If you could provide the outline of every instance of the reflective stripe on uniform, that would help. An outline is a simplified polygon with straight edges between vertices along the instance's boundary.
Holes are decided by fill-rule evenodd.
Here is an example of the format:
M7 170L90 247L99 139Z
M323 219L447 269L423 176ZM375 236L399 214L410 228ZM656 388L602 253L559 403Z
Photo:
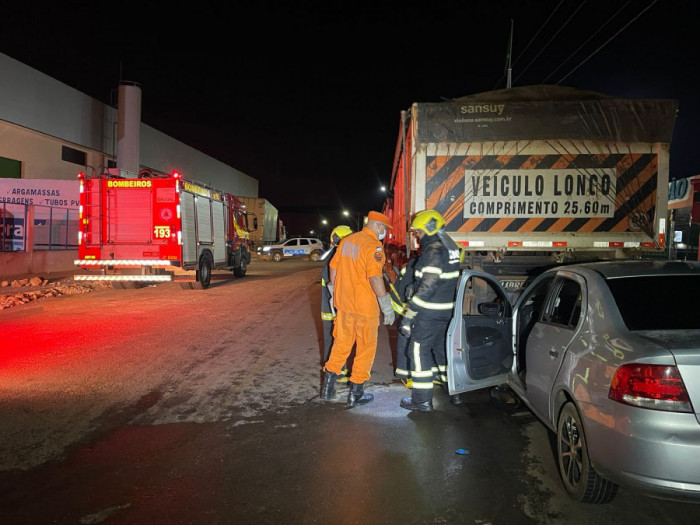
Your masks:
M434 303L421 300L419 297L415 296L410 300L417 305L423 308L431 310L449 310L453 308L455 302L443 303Z
M459 277L459 271L446 272L442 272L439 268L431 267L426 267L421 270L423 271L416 270L414 274L418 277L423 277L424 273L431 273L437 275L441 279L455 279Z
M404 315L406 310L406 306L403 304L399 304L395 301L394 301L392 297L391 301L392 307L394 311L400 315Z

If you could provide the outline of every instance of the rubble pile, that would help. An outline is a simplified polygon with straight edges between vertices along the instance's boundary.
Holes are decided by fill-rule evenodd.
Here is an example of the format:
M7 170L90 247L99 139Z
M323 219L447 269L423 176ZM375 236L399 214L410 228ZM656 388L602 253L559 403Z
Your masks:
M65 279L51 282L47 279L39 277L33 277L31 278L21 279L10 281L4 280L0 282L0 309L5 309L22 304L28 303L35 300L72 294L89 292L96 288L110 287L111 283L102 281L92 281L78 284L71 279Z

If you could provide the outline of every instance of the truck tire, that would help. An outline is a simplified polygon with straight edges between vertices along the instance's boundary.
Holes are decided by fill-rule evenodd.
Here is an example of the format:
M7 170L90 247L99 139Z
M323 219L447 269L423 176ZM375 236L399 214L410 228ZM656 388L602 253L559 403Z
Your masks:
M315 262L319 260L320 256L321 255L319 251L315 250L309 255L309 260Z
M235 266L233 272L235 277L244 277L246 274L248 262L245 251L242 251L239 258L239 262L238 266Z
M206 252L200 259L199 270L197 271L197 275L196 282L192 284L194 289L205 289L209 287L211 280L211 274L213 265L212 263L211 256Z
M274 252L271 256L271 260L275 262L279 262L282 258L282 254L279 252Z

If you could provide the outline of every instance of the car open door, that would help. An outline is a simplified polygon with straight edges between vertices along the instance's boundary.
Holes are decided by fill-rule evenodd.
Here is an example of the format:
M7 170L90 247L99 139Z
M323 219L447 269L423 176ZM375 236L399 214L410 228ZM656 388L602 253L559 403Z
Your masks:
M489 274L472 270L463 270L458 283L454 312L448 328L446 344L448 365L447 372L449 390L451 394L475 390L504 383L513 366L514 350L512 328L512 306L505 291L497 280Z

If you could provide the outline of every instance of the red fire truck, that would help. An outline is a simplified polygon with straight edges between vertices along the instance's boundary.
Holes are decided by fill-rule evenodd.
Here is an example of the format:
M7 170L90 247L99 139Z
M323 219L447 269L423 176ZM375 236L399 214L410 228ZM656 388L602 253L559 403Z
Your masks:
M79 260L74 261L78 267L95 272L73 276L75 280L109 280L115 287L133 288L145 283L177 281L185 288L207 289L212 279L214 270L233 271L225 277L243 277L251 258L249 221L252 217L252 229L257 229L257 216L247 211L242 201L235 196L184 178L177 172L167 175L153 173L149 170L143 170L134 178L122 177L111 172L90 178L80 172L80 201Z

